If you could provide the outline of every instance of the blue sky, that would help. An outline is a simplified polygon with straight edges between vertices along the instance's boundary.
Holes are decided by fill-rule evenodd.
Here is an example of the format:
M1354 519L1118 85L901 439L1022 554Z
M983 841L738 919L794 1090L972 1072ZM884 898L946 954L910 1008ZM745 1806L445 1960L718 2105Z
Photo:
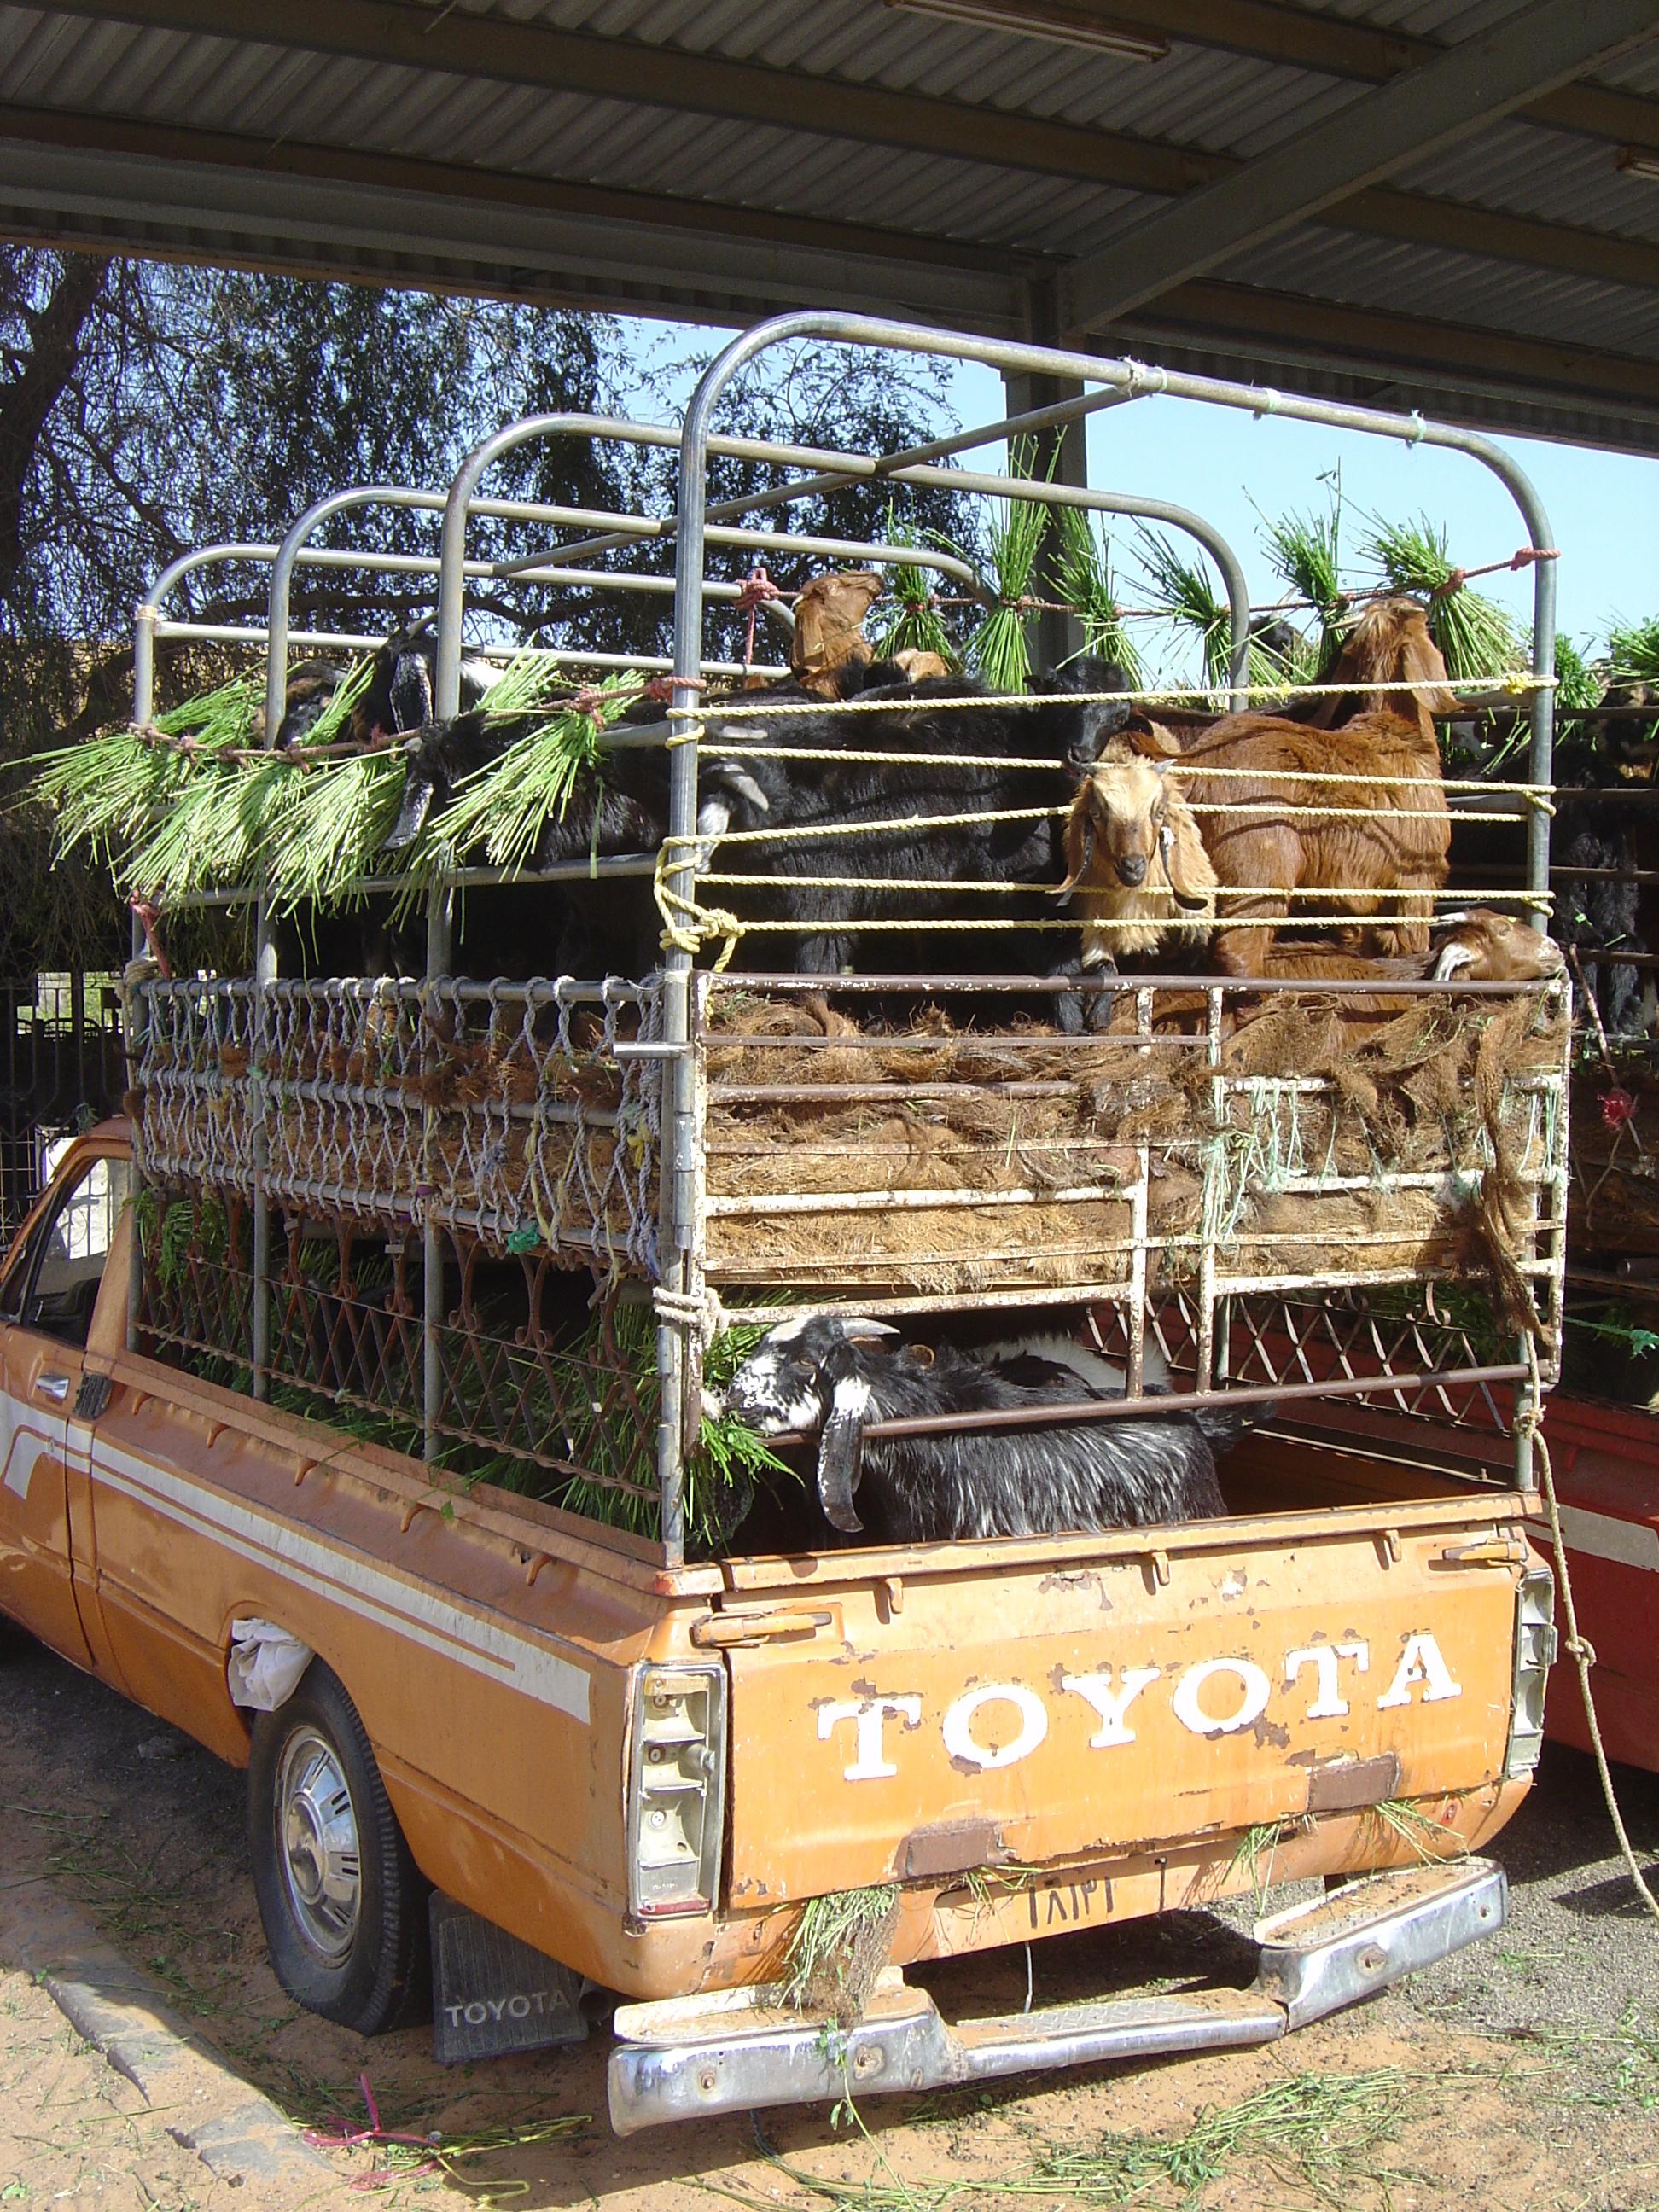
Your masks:
M1345 513L1344 563L1365 534L1362 510L1401 522L1424 512L1449 531L1452 557L1468 568L1509 558L1527 539L1518 511L1507 490L1485 467L1462 456L1282 420L1254 418L1187 401L1157 397L1097 416L1089 422L1090 483L1097 488L1150 493L1201 512L1234 545L1258 602L1277 598L1280 588L1261 551L1258 507L1270 515L1323 509L1329 494L1319 479L1340 469ZM1604 645L1608 624L1659 614L1659 461L1513 436L1501 440L1531 478L1550 517L1558 549L1559 625L1582 647ZM965 422L995 419L1002 406L1001 380L991 371L968 366L958 374L956 406ZM1481 579L1479 587L1510 606L1528 629L1532 615L1531 579L1523 572Z
M1322 508L1329 495L1320 479L1340 468L1345 512L1344 558L1357 555L1368 511L1400 522L1422 513L1449 530L1452 556L1468 568L1508 558L1526 539L1518 511L1502 484L1476 462L1455 455L1280 420L1256 419L1189 402L1155 397L1091 419L1088 434L1090 482L1097 488L1146 492L1200 511L1220 530L1241 557L1256 602L1272 601L1281 590L1261 551L1257 506L1270 514ZM1550 516L1559 550L1559 626L1583 649L1600 650L1610 623L1659 614L1659 461L1535 440L1504 439L1534 482ZM1000 379L993 370L963 363L954 375L954 405L964 425L1000 419L1006 410ZM724 333L638 324L642 354L660 344L673 354L720 343ZM1510 606L1529 629L1532 609L1530 577L1507 574L1481 580L1480 587Z

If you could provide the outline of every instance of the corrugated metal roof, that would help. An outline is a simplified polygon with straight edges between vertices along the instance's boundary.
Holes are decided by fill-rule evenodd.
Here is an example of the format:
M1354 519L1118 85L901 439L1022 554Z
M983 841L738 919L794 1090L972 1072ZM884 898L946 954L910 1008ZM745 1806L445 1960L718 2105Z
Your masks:
M378 45L349 0L295 0L279 11L228 0L205 32L198 0L122 0L123 19L0 3L0 227L12 234L258 256L294 264L742 318L799 299L947 313L953 264L980 324L1002 331L1048 311L1029 289L1140 228L1182 179L1226 175L1363 102L1371 83L1346 50L1317 67L1285 58L1305 17L1449 45L1526 17L1531 0L1304 0L1266 19L1275 58L1208 43L1205 0L1192 0L1166 59L1149 64L864 0L419 0L432 40ZM1627 126L1659 152L1659 37L1594 71L1594 80L1644 104L1499 118L1389 173L1388 201L1352 202L1172 277L1173 289L1134 312L1133 326L1239 362L1335 363L1307 372L1457 395L1490 416L1508 383L1517 422L1547 417L1659 446L1659 295L1647 249L1659 249L1659 187L1615 166ZM495 35L590 40L568 72L483 53ZM640 67L616 41L687 56L684 79L640 88ZM1595 275L1577 272L1585 232L1595 235Z

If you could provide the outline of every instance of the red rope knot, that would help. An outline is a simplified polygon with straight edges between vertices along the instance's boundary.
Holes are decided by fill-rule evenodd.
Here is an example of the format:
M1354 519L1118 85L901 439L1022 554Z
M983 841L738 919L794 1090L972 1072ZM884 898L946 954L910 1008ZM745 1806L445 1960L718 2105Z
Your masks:
M1559 549L1525 547L1517 550L1508 565L1512 571L1518 571L1537 562L1559 559Z
M745 670L752 664L757 617L761 605L786 596L770 578L763 563L758 562L746 577L740 589L735 604L738 612L748 617L744 656Z
M1615 1135L1635 1120L1638 1111L1638 1100L1624 1089L1612 1089L1601 1097L1599 1103L1605 1127Z
M150 955L155 961L162 979L173 981L173 971L160 941L158 933L159 911L155 903L135 895L129 902L131 911L141 925Z
M603 690L591 687L584 687L577 691L569 703L569 712L587 718L597 727L601 726L603 708L607 696Z
M1450 597L1464 587L1468 577L1468 571L1460 566L1453 568L1442 582L1432 588L1431 597Z

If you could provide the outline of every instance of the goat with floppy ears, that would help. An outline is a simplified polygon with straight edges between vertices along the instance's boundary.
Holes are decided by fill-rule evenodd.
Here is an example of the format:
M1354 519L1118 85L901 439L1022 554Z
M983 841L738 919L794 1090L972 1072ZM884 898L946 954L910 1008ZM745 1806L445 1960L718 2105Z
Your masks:
M1067 875L1058 895L1076 894L1083 919L1081 970L1115 970L1118 955L1152 954L1167 943L1201 945L1213 928L1218 878L1177 777L1168 773L1181 752L1178 740L1160 725L1136 714L1112 735L1076 793L1064 832ZM1073 1011L1062 1002L1060 1018L1067 1029L1080 1026ZM1094 1003L1109 1011L1109 999Z
M866 1441L866 1425L921 1417L1067 1405L1122 1396L1123 1372L1062 1336L1018 1340L968 1352L951 1345L905 1344L891 1326L861 1316L807 1316L772 1330L728 1385L723 1409L766 1435L818 1431L817 1492L826 1518L837 1531L878 1543L916 1543L1147 1526L1224 1515L1211 1447L1237 1441L1237 1420L1209 1409L988 1431L966 1428Z

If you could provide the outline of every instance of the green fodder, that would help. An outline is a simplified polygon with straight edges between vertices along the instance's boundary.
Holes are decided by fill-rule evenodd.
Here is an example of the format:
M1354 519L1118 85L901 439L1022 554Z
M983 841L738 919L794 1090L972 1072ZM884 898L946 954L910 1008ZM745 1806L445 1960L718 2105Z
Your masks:
M1219 693L1230 684L1232 647L1231 610L1226 599L1218 596L1201 561L1184 559L1167 536L1144 525L1138 525L1138 553L1149 594L1164 611L1173 635L1191 634L1200 645L1205 683ZM1309 678L1309 665L1295 656L1288 662L1255 634L1249 639L1247 681L1253 686L1268 690Z
M513 1360L535 1407L531 1426L561 1437L567 1456L592 1472L565 1476L503 1454L475 1475L653 1541L660 1535L660 1500L650 1478L642 1481L635 1436L618 1425L616 1412L605 1410L604 1376L621 1363L647 1431L653 1431L658 1413L655 1318L648 1305L619 1304L611 1310L609 1351L603 1316L596 1313L583 1335L566 1351L542 1355L545 1368L526 1353ZM746 1516L758 1489L795 1479L792 1472L755 1431L730 1416L703 1413L697 1449L685 1462L683 1499L688 1550L711 1556ZM738 1326L715 1337L704 1355L703 1380L712 1392L722 1389L766 1332Z
M342 898L353 881L373 872L382 845L398 817L405 784L405 765L400 752L378 750L307 767L259 767L248 771L246 800L258 821L259 848L273 912L283 913L309 901L325 903Z
M1584 714L1593 711L1602 697L1607 671L1605 665L1588 661L1570 636L1559 633L1555 641L1556 702L1559 714Z
M244 677L188 702L159 719L156 727L167 737L194 740L191 753L149 743L130 730L45 757L33 792L55 811L55 848L61 855L84 843L110 867L122 888L169 900L206 889L253 890L264 871L278 908L333 896L351 877L365 871L395 817L404 781L402 757L391 750L331 760L325 749L338 741L374 674L373 659L366 656L355 665L301 744L250 759L264 687L257 676Z
M155 719L155 727L170 737L192 737L204 748L217 751L252 743L264 698L264 678L250 672L186 701Z
M1058 594L1078 616L1085 632L1084 652L1118 664L1124 671L1131 689L1144 689L1146 678L1139 655L1124 623L1109 562L1109 538L1104 525L1080 508L1064 507L1055 512L1060 549L1053 580Z
M302 744L293 749L298 755L339 741L347 732L354 711L374 679L376 655L368 654L357 658L305 735Z
M877 2142L875 2170L864 2178L817 2173L769 2151L769 2164L810 2197L868 2212L945 2212L967 2202L1033 2201L1097 2206L1194 2207L1219 2180L1236 2176L1235 2195L1249 2166L1262 2167L1279 2188L1306 2193L1322 2204L1388 2208L1414 2178L1395 2163L1389 2149L1401 2126L1422 2114L1426 2094L1493 2075L1411 2073L1387 2065L1352 2074L1292 2074L1237 2103L1202 2109L1185 2133L1167 2136L1135 2130L1102 2130L1062 2144L1043 2144L1033 2128L1022 2130L1018 2164L995 2172L937 2178L900 2176ZM758 2212L776 2212L774 2195L710 2182L708 2185Z
M987 529L998 603L968 641L964 656L969 666L997 693L1024 693L1030 673L1027 600L1036 564L1048 526L1048 509L1045 502L1013 497L997 503ZM1010 450L1010 474L1032 478L1036 465L1036 446L1031 441L1015 441ZM1051 480L1059 450L1057 445L1043 481Z
M191 763L167 791L165 803L150 806L147 820L135 823L124 872L130 887L163 902L207 887L252 890L265 837L264 812L270 778L287 772L198 761Z
M1132 2134L1103 2136L1094 2143L1052 2152L1039 2161L1030 2194L1069 2194L1109 2204L1122 2203L1161 2184L1188 2203L1238 2161L1260 2161L1285 2184L1301 2184L1328 2202L1338 2202L1362 2181L1385 2191L1407 2178L1380 2162L1379 2153L1396 2131L1411 2100L1408 2082L1397 2068L1382 2067L1352 2075L1296 2075L1231 2106L1212 2107L1201 2113L1188 2133L1173 2139Z
M1263 518L1262 535L1269 561L1285 584L1310 607L1320 626L1317 648L1312 654L1315 668L1321 671L1334 663L1344 640L1349 602L1342 587L1340 572L1340 485L1334 494L1330 512L1325 515L1287 514L1273 521Z
M1614 625L1609 629L1610 681L1619 684L1659 683L1659 616L1652 616L1638 623Z
M1285 1837L1305 1833L1314 1824L1306 1814L1252 1826L1243 1832L1228 1871L1242 1873L1250 1882L1255 1911L1260 1914L1272 1889L1279 1879L1274 1869L1274 1858Z
M533 696L521 706L513 702L547 673L544 656L520 656L491 693L485 712L490 724L528 713L532 725L508 744L500 756L463 783L454 801L429 828L422 845L425 856L445 852L458 857L481 844L491 866L511 870L527 866L550 821L562 819L579 776L599 772L605 756L600 733L617 719L637 692L637 681L620 673L610 676L579 705L568 702L541 715ZM514 680L520 661L542 663ZM513 684L506 705L498 704L500 692Z
M184 702L157 719L154 727L168 738L191 740L195 754L149 742L135 728L125 728L35 757L37 773L26 795L46 805L54 816L54 851L60 860L82 844L114 874L123 890L196 889L205 879L193 871L194 848L216 855L235 842L234 770L221 756L246 745L254 735L263 695L262 682L249 674ZM148 846L162 840L154 863ZM162 872L155 879L146 872L155 864Z
M1429 628L1454 683L1507 673L1524 667L1526 657L1520 633L1508 611L1486 596L1455 581L1458 570L1449 552L1449 533L1423 515L1412 524L1376 521L1362 550L1376 563L1392 590L1427 599Z
M1375 1844L1385 1844L1391 1837L1405 1843L1420 1863L1432 1864L1470 1856L1468 1844L1456 1831L1445 1829L1409 1800L1385 1799L1367 1808L1364 1823Z
M787 1973L783 1990L783 2000L798 2009L829 2013L845 2028L860 2017L876 1980L890 1952L890 1932L900 1895L896 1884L828 1894L810 1899L803 1908L787 1954Z
M892 618L878 629L873 642L877 658L890 659L902 651L932 652L940 656L953 668L957 665L957 653L938 608L930 573L920 564L896 564L886 572L893 607ZM890 545L919 550L930 538L897 520L890 503L885 536Z
M36 773L24 795L43 805L53 817L53 853L59 862L81 846L88 848L94 860L108 868L124 889L131 887L130 860L136 838L165 811L190 773L181 755L148 745L130 732L121 731L35 757Z

